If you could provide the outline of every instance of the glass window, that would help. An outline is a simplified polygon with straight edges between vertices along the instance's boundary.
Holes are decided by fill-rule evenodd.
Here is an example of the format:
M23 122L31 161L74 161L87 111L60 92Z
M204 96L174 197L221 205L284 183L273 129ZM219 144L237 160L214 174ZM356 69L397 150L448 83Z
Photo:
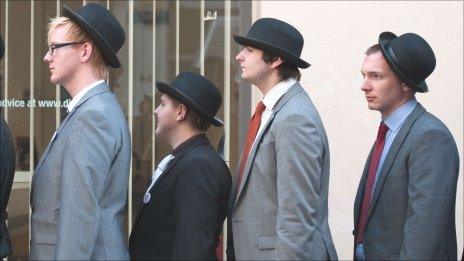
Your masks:
M0 63L0 101L15 101L9 105L0 107L0 114L6 118L11 130L17 154L16 175L8 207L9 215L8 223L13 243L14 253L11 259L27 259L29 255L29 214L30 181L34 168L58 126L65 116L65 101L72 98L63 86L56 86L50 82L50 73L43 59L48 49L47 37L47 24L65 4L76 11L85 3L92 2L107 6L126 31L126 42L118 53L123 68L110 69L109 85L116 96L130 124L132 136L132 156L131 191L128 196L125 231L128 236L147 186L156 165L172 150L168 144L154 136L155 125L152 113L159 103L160 95L156 90L155 81L171 82L178 72L187 71L202 73L218 86L225 99L218 115L232 131L226 139L229 145L226 149L231 168L235 167L249 116L249 106L250 94L249 87L240 82L239 68L234 58L240 47L233 42L232 36L226 36L227 29L233 34L242 33L241 28L248 28L244 24L251 24L250 1L122 1L90 0L84 1L63 0L59 1L0 1L0 32L8 44L7 56ZM212 126L207 134L215 148L218 144L226 129Z

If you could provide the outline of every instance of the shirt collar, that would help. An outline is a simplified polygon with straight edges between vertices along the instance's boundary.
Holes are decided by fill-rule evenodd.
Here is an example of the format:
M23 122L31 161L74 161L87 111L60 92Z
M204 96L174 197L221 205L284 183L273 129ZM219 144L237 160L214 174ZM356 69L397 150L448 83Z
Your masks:
M200 144L207 143L209 142L205 133L200 133L188 139L182 143L173 150L171 154L172 155L177 158L181 156L183 153L196 146Z
M280 82L270 89L263 99L262 101L266 107L266 109L268 109L272 110L272 109L279 99L297 82L295 79L287 79L289 80L282 81Z
M417 103L416 99L412 98L412 99L408 101L402 105L398 108L385 119L384 122L388 127L390 131L396 133L408 116L414 109L416 107Z
M77 104L82 97L90 90L100 84L104 82L104 80L100 80L93 83L81 90L78 94L74 96L70 103L68 104L67 108L68 112L71 112L72 110Z

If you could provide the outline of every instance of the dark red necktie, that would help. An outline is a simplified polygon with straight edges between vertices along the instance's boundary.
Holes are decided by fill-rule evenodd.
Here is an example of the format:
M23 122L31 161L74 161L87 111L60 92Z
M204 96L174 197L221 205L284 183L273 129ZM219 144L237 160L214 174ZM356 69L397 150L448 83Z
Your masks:
M359 221L358 224L358 230L357 234L356 243L357 245L363 241L365 228L367 221L368 215L374 183L381 156L385 143L385 139L388 128L382 121L379 127L374 149L370 162L368 175L365 187L364 196L362 203Z
M243 174L244 168L246 164L248 157L250 151L260 126L262 114L266 107L265 106L261 100L257 105L255 112L250 121L247 134L246 141L243 151L240 163L239 170L239 174L237 180L236 191L238 194L238 192Z

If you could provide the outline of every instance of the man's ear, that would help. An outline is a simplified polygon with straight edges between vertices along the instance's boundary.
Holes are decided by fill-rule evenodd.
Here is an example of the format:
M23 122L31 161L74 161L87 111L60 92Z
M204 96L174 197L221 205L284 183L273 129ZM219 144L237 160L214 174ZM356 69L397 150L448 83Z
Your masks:
M404 91L408 91L413 89L411 88L403 82L401 82L401 87Z
M185 120L187 112L187 109L185 105L181 103L178 107L176 120L178 121L182 121Z
M86 62L91 59L90 58L93 51L93 45L88 42L86 42L83 44L83 48L81 54L81 62Z
M278 57L276 57L278 58L274 61L270 63L271 68L274 69L281 65L283 62L282 58Z

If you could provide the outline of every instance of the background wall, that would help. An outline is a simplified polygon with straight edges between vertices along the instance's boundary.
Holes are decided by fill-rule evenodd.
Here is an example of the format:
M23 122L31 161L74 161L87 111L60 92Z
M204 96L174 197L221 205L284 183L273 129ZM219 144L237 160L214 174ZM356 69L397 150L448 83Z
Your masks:
M391 31L398 35L408 32L414 32L425 38L433 48L437 59L437 67L427 81L430 89L428 93L416 95L417 99L427 110L440 118L450 129L458 146L461 164L456 209L456 218L459 258L462 254L463 240L463 185L462 181L463 155L463 1L435 1L374 1L370 2L340 1L253 1L253 20L262 17L272 17L284 20L299 29L305 40L302 57L313 65L308 69L302 71L302 84L308 92L320 113L329 138L331 153L331 174L329 204L330 217L329 222L340 259L351 259L352 255L353 204L357 187L367 155L374 141L380 117L378 112L369 110L360 87L362 79L360 71L365 49L377 42L379 34L384 31ZM254 90L253 105L261 98Z

